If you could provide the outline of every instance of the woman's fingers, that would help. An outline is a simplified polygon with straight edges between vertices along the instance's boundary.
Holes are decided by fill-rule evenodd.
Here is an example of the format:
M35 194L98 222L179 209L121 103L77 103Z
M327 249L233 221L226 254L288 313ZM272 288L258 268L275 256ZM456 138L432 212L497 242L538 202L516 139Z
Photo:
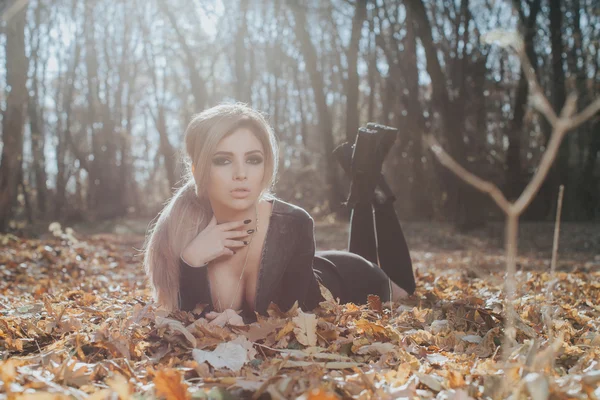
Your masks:
M239 220L241 221L236 221L228 222L218 225L219 228L223 231L227 231L239 228L243 226L247 225L246 221L252 221L250 220Z
M249 236L251 234L250 232L249 234L247 230L236 230L232 231L228 231L224 233L226 239L237 239Z
M225 239L224 244L227 248L238 248L246 246L248 243L248 241L242 241L230 240L226 240Z

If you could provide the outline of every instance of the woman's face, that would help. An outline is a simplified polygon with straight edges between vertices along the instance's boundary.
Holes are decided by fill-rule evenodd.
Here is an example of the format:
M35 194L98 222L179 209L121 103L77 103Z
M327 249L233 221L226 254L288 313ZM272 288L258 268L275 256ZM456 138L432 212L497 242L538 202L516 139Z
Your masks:
M208 196L212 205L239 210L248 209L256 202L263 188L263 180L265 171L264 156L264 149L261 143L251 130L245 127L240 127L220 141L211 159L208 189Z

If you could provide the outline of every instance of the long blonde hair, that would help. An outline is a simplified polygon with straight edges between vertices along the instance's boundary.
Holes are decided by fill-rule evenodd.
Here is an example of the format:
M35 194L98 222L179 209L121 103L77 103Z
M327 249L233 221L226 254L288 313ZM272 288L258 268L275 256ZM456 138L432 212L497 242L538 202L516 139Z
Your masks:
M220 140L242 126L250 128L262 144L265 151L265 175L263 181L263 189L259 198L272 198L271 190L277 174L278 156L278 145L272 128L261 113L242 103L221 104L203 111L193 117L185 131L185 155L184 159L185 171L182 185L168 201L155 220L154 224L150 227L143 249L145 270L152 288L153 298L157 305L170 311L177 309L179 304L180 253L198 233L206 227L213 214L206 192L209 175L211 158Z

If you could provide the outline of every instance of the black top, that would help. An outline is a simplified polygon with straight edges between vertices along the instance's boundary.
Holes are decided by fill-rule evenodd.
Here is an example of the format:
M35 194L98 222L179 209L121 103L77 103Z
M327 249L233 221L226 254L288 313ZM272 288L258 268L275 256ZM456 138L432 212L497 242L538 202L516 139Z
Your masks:
M315 254L314 220L304 209L278 199L269 200L273 204L260 262L256 289L254 309L261 315L267 315L267 309L271 301L277 304L283 312L288 310L297 299L299 307L305 311L314 309L323 299L320 293L318 278L313 269L313 261ZM206 304L205 313L214 310L206 267L192 267L181 260L180 267L180 282L179 305L182 310L191 311L199 304ZM254 320L255 316L246 305L242 315L245 320Z

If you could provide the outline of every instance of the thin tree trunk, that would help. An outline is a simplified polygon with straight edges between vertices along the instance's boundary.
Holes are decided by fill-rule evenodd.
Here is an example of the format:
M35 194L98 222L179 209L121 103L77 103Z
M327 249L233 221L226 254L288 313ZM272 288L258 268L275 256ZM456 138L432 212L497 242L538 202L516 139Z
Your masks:
M508 147L506 157L505 190L508 199L516 199L521 193L527 181L521 165L521 146L525 136L523 124L528 98L528 83L525 75L522 70L520 76L516 92L513 109L513 117L510 122L507 133L508 141ZM533 0L529 8L529 14L526 20L522 20L524 35L524 41L527 55L531 62L535 70L537 66L537 57L533 46L536 30L536 20L541 4L541 0ZM517 6L520 7L520 2L517 2Z
M350 44L347 52L348 78L346 85L346 140L352 144L355 140L359 126L359 111L358 107L359 97L359 77L357 69L357 64L360 40L362 36L362 27L366 18L366 12L367 0L357 0L352 25Z
M246 57L247 53L245 40L246 41L248 34L247 11L248 13L249 0L240 0L239 7L238 30L236 35L234 52L235 54L235 73L237 82L235 86L236 95L236 99L246 103L251 104L251 87L246 69Z
M25 37L24 33L27 7L23 7L7 23L5 28L6 36L5 50L6 58L6 83L11 89L6 98L6 109L4 113L2 128L3 140L2 156L0 164L0 231L6 231L13 207L16 201L23 154L23 136L25 120L26 104L28 96L26 87L28 62L25 50Z
M559 112L562 108L566 99L564 70L563 65L562 15L561 4L561 0L549 0L550 28L550 35L552 52L551 55L551 102L553 109ZM557 162L553 165L545 183L550 186L550 190L545 191L544 202L548 204L555 204L555 200L558 189L561 184L565 184L564 209L563 215L565 219L571 218L572 201L572 197L574 185L569 184L570 179L569 162L571 141L572 135L567 135L561 144L557 157ZM548 141L552 131L550 130L546 121L543 130ZM549 207L549 215L554 215L554 207Z
M406 55L403 61L408 91L408 96L405 97L405 103L407 111L407 120L409 128L409 134L413 143L412 156L412 168L414 181L411 192L411 198L413 213L416 218L430 219L433 215L433 200L427 188L425 173L422 160L422 149L421 142L423 133L426 132L426 125L420 101L420 91L418 74L416 36L412 24L408 23L406 28L407 30L407 35L405 43L405 51ZM410 16L410 10L407 14L407 20Z
M176 168L176 151L169 141L166 124L164 108L159 105L156 125L160 138L160 149L164 162L171 191L177 185Z
M31 78L32 86L31 90L32 94L28 99L28 106L31 137L30 144L30 149L33 159L32 164L35 180L37 207L39 213L44 219L47 209L47 176L45 168L46 163L44 150L45 144L45 139L43 109L39 104L40 94L38 80L44 80L44 76L45 68L42 68L42 77L38 76L38 71L40 66L39 57L40 52L41 24L41 13L43 6L39 1L34 12L35 35L32 34L31 43L31 58L32 71Z

